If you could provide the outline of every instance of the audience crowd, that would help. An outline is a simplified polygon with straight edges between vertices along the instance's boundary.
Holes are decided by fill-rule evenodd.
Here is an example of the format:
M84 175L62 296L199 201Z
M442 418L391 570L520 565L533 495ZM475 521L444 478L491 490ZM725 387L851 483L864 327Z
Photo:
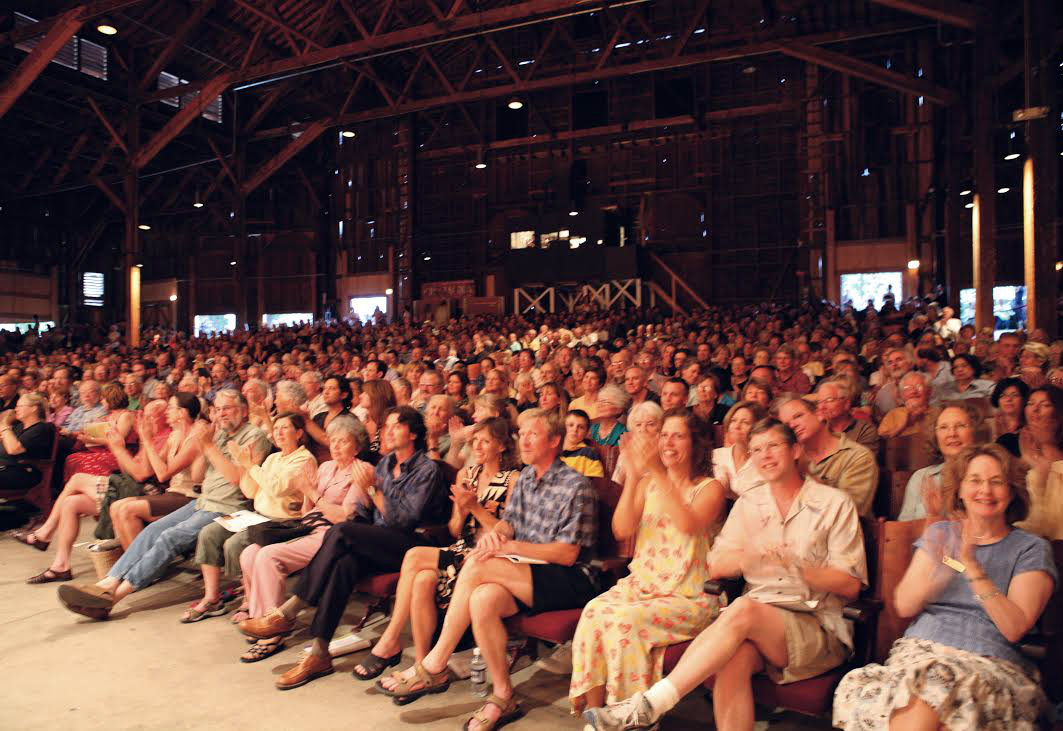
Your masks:
M203 596L174 618L188 624L227 614L252 644L239 660L254 663L282 651L302 612L312 610L310 650L273 682L281 690L296 688L334 672L329 644L360 581L378 574L399 574L391 623L353 673L401 705L450 688L448 662L470 630L494 690L464 728L487 731L522 715L510 677L506 617L581 608L570 652L557 654L571 675L570 706L595 730L648 729L710 676L715 678L714 712L718 729L753 728L752 676L762 673L779 685L806 680L847 663L854 652L854 629L842 612L871 582L864 532L876 517L922 522L908 571L886 603L911 622L883 665L864 665L845 675L834 696L833 722L842 729L1032 729L1052 714L1036 666L1019 651L1020 640L1036 625L1059 579L1049 540L1063 539L1063 345L1040 332L980 333L935 303L911 301L863 311L823 304L717 307L684 315L620 310L465 317L442 324L334 322L197 337L174 331L146 331L141 348L126 346L117 327L106 336L59 330L0 340L0 497L19 495L41 482L43 465L53 458L53 509L13 538L51 557L29 584L59 583L59 599L72 613L103 620L123 598L160 580L174 559L192 559L203 575ZM118 558L98 582L74 582L70 555L84 517L98 518L96 548ZM706 580L744 578L745 589L730 605L703 590ZM631 548L624 569L599 560L601 531ZM693 642L666 676L665 649L688 640ZM387 673L401 662L407 624L412 634L414 665ZM298 574L293 593L284 596L289 574ZM619 496L602 502L609 484Z

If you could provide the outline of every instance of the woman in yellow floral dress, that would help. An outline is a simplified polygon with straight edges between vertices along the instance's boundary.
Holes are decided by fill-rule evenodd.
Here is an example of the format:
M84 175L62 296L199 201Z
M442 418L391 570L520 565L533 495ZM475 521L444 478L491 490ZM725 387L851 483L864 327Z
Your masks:
M665 647L693 638L714 620L718 610L715 600L702 592L707 575L706 557L722 515L726 490L711 474L711 445L688 409L674 409L665 413L660 436L630 434L621 444L629 475L613 518L612 528L619 541L638 533L629 575L585 607L574 637L570 697L573 713L621 699L648 688L661 677Z

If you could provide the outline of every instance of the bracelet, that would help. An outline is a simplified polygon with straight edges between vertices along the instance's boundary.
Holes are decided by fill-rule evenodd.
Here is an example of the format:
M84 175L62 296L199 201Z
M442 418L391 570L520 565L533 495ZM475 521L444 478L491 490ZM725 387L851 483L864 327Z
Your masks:
M975 598L981 603L983 603L988 600L994 597L1004 595L998 590L993 588L993 590L984 594L975 594Z

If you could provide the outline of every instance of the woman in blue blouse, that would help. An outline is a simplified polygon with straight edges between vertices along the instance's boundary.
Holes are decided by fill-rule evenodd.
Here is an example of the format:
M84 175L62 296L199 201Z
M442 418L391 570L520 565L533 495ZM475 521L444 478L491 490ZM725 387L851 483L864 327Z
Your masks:
M1017 644L1043 613L1058 577L1048 542L1011 526L1026 516L1030 500L1017 461L1003 447L992 444L967 448L945 467L952 472L950 483L960 486L944 496L945 514L958 516L956 520L932 523L915 545L917 549L894 597L898 615L915 618L903 637L895 642L885 666L869 665L848 673L839 685L834 701L834 725L847 731L925 731L975 729L982 731L1034 731L1047 703L1036 668L1020 653Z

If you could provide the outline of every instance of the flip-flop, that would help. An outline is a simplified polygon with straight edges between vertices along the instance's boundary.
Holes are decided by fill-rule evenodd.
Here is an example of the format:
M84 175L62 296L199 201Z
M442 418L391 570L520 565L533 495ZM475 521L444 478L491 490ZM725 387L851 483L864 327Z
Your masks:
M184 613L180 619L180 623L195 623L211 617L221 616L227 613L228 609L223 601L219 599L218 601L208 604L205 610L198 610L194 608L190 608Z
M389 657L384 658L370 653L367 659L360 662L359 665L365 669L365 673L359 673L357 665L351 674L359 680L368 681L376 678L380 675L388 668L398 665L401 660L402 654L401 649L399 652Z
M257 640L239 660L243 663L253 663L267 658L279 652L285 648L284 642L280 641L273 643L258 643Z

